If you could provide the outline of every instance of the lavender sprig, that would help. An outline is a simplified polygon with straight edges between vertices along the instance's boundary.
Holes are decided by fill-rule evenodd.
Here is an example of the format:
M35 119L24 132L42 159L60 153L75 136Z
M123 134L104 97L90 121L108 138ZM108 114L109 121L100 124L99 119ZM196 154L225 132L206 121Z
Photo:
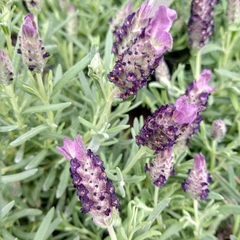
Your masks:
M218 0L192 0L191 9L191 16L188 23L189 44L195 47L201 48L208 42L210 37L213 33L214 19L213 17L214 13L214 5L218 3Z
M14 79L14 69L11 61L9 57L4 51L0 49L0 83L4 85L8 85L12 83Z
M115 34L116 38L113 46L112 51L118 58L112 71L108 75L109 80L115 84L119 88L121 92L119 96L120 98L125 99L132 95L136 95L137 91L146 85L149 76L154 73L154 71L159 64L165 51L172 49L172 38L169 32L173 22L177 16L175 11L163 6L159 6L155 12L154 11L155 2L151 5L149 1L145 1L136 12L131 14L124 20L124 24L119 28L117 30Z
M205 157L200 152L199 155L194 155L194 165L193 169L189 171L189 175L187 179L182 183L182 189L189 192L191 196L195 199L205 200L207 197L209 193L208 184L212 182L212 179L209 173L207 173Z
M19 37L21 43L20 44L20 48L18 49L18 53L22 55L22 59L24 63L28 68L28 69L34 73L40 73L42 72L48 57L50 56L48 52L46 52L42 41L39 36L36 23L34 20L34 15L32 14L28 14L24 19L24 21L22 27L22 33L21 37Z
M120 206L119 200L115 193L115 189L111 181L107 177L103 163L99 157L94 155L90 149L87 150L82 141L79 134L73 141L67 138L64 139L64 143L62 147L57 146L57 149L66 159L70 160L70 171L73 185L77 190L77 194L79 198L82 203L82 207L81 212L84 214L89 213L92 217L95 224L103 228L107 228L109 224L113 222L114 218L114 212L117 212L119 210Z

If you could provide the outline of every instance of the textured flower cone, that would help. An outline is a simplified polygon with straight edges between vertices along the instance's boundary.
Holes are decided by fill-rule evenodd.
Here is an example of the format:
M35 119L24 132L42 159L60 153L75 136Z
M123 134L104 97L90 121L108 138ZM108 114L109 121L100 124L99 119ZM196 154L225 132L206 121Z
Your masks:
M191 16L189 20L188 26L189 44L196 47L202 47L208 42L210 37L213 33L214 21L213 14L214 16L214 5L218 3L218 0L192 0L191 9Z
M76 15L73 19L68 22L66 30L69 36L75 36L76 38L78 31L78 19ZM76 12L75 7L73 4L70 4L68 12L68 17L70 17Z
M228 6L227 11L228 23L231 24L240 23L240 0L228 0Z
M136 13L132 13L124 20L124 24L118 28L115 34L116 38L113 47L112 51L118 58L112 71L108 75L109 80L115 84L121 90L120 98L125 99L131 96L136 95L137 91L147 84L148 77L155 72L154 71L159 64L165 51L172 49L172 38L169 32L173 22L176 18L176 12L164 6L159 6L153 15L152 14L155 4L150 5L149 1L145 1L137 11Z
M29 11L35 13L39 13L41 10L43 4L43 0L34 0L36 1L30 0L26 0L27 7Z
M161 187L165 186L166 182L171 174L174 174L175 172L173 168L172 152L172 148L168 148L168 149L157 154L156 153L156 158L152 161L149 167L147 165L145 169L145 170L149 172L151 177L152 183L157 186L160 187Z
M213 181L212 180L209 173L207 173L206 164L204 156L200 152L199 155L195 155L194 158L194 165L193 169L189 171L189 177L182 184L182 188L184 191L188 191L193 198L199 200L205 200L207 197L209 193L208 184Z
M108 178L104 170L103 163L99 157L94 155L90 149L88 151L85 147L79 135L74 141L66 138L64 140L64 145L61 147L57 147L64 157L70 160L70 169L71 177L73 180L73 184L77 191L79 198L82 203L82 207L81 212L84 214L88 213L92 216L93 220L97 225L101 227L106 228L108 224L113 222L114 209L117 211L120 207L119 200L115 193L115 189L112 183Z
M211 134L211 138L217 141L219 141L225 136L226 132L226 126L224 122L225 121L218 119L220 120L215 120L212 125Z
M203 70L199 77L199 81L197 82L195 81L189 85L186 91L185 95L177 99L175 107L173 104L162 106L157 110L150 116L145 120L144 125L140 131L140 135L136 137L136 144L141 145L147 146L158 153L162 151L166 150L174 145L178 141L186 140L186 138L191 137L197 132L198 132L200 127L200 123L203 118L199 114L204 111L207 103L209 94L215 89L208 84L211 77L211 71L207 70Z
M45 51L42 40L40 38L37 29L36 23L35 23L33 14L29 14L24 18L24 22L22 26L22 35L20 38L20 49L18 49L18 53L22 54L22 58L24 63L28 68L29 70L33 72L40 73L42 72L48 57L49 57L49 53Z
M132 4L132 0L130 0L123 9L119 10L114 18L110 19L110 28L112 32L116 37L120 32L119 30L123 23L125 18L127 17L132 13L133 9Z
M0 83L4 85L9 85L13 82L14 78L14 71L12 63L8 56L4 51L0 49Z

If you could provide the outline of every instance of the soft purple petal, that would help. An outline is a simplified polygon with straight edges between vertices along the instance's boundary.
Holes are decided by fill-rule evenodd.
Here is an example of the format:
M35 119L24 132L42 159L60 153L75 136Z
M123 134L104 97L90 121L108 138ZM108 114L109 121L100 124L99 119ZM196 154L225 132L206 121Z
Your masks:
M38 34L36 24L34 20L34 18L33 14L29 14L24 18L24 22L22 26L22 33L23 37L27 37L31 38L35 36L34 35Z
M71 140L67 138L64 138L63 142L63 146L62 147L58 146L56 147L59 152L60 150L60 152L66 159L70 160L74 158L75 158L75 154L74 141Z
M193 88L196 90L200 90L201 92L205 92L210 93L216 89L209 85L208 86L208 82L209 82L212 75L212 72L210 70L204 69L200 75L199 74L199 78L197 82L195 81L194 80Z
M194 155L194 169L197 170L202 170L206 171L206 165L205 158L201 152L200 151L199 155L195 154L197 155Z
M179 124L183 124L185 123L189 124L191 123L196 119L197 115L197 107L193 104L186 104L187 98L186 96L181 96L183 97L178 98L176 102L176 109L174 112L173 116Z
M87 154L87 150L80 136L79 134L74 140L75 156L77 159L82 160L86 158Z
M152 35L150 41L155 50L155 54L161 55L162 54L167 50L171 50L172 49L172 45L173 41L171 36L172 35L167 32L163 32L159 31L160 32L155 32L156 35Z
M150 23L147 28L146 31L154 35L157 35L153 32L159 32L159 31L163 32L165 31L169 31L171 27L173 22L176 18L177 16L175 11L167 8L167 7L162 5L160 6L159 6L155 13L153 18L151 19Z

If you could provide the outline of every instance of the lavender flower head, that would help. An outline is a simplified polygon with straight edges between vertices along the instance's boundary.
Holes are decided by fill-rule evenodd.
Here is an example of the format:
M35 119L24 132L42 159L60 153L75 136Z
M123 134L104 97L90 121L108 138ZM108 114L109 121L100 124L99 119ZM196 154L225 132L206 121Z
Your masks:
M148 167L146 164L145 170L149 172L151 177L152 183L158 187L162 187L165 186L166 182L171 174L175 174L173 167L172 149L171 147L163 151L159 152L161 153L156 154L156 157Z
M120 98L125 99L132 95L136 95L137 91L146 85L149 76L154 73L154 71L159 64L165 51L172 49L172 38L169 32L173 22L177 16L175 11L160 5L154 13L155 1L152 5L149 1L145 1L135 13L131 13L128 17L126 17L122 26L118 28L115 34L115 41L113 45L112 51L118 58L112 71L108 75L109 80L115 84L121 90Z
M194 157L194 165L193 169L189 171L189 175L187 179L182 183L182 188L184 191L188 191L193 198L199 200L205 200L207 197L209 193L208 184L212 182L212 180L209 173L207 173L206 164L204 156L200 152L198 156L197 153Z
M10 59L6 53L2 50L0 48L0 83L4 85L10 85L13 81L14 71L12 63Z
M189 85L184 95L177 99L176 105L170 104L162 106L154 112L152 116L148 116L144 122L144 125L140 131L140 135L136 137L136 144L141 145L147 146L158 153L172 147L177 141L191 137L199 130L202 118L199 114L204 110L207 103L209 94L215 89L207 84L211 76L211 71L207 70L203 70L199 77L199 81L197 82L195 81Z
M188 26L189 44L195 47L202 47L208 42L210 37L213 33L214 19L213 17L214 13L214 5L218 3L218 0L192 0L191 9L191 16L189 20Z
M36 24L34 20L34 15L32 14L28 14L24 19L24 21L22 27L22 36L18 38L20 38L20 48L18 49L18 53L22 54L22 58L24 63L28 68L30 71L40 73L42 72L48 57L49 57L49 53L45 51L42 40L40 39Z
M117 197L115 193L115 189L111 181L107 177L103 163L99 157L94 155L90 149L87 150L82 141L79 134L73 141L67 138L64 139L64 143L62 147L57 146L56 148L66 159L70 160L70 170L72 181L74 186L77 190L77 194L79 198L82 203L82 207L81 212L84 214L89 213L92 217L95 224L103 228L107 228L108 224L113 222L114 218L114 212L118 211L120 207L119 199Z

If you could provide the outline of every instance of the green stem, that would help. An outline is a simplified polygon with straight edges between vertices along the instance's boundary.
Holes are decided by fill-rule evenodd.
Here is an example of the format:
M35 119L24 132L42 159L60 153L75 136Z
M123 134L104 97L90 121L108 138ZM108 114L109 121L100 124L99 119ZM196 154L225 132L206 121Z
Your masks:
M158 203L158 197L159 191L159 187L155 186L154 199L154 207L156 207Z
M20 113L20 109L18 105L17 99L14 92L14 88L13 84L10 85L5 87L5 91L8 95L10 97L10 101L13 108L14 113L19 129L22 129L24 125L24 122L22 117Z
M195 78L197 82L200 74L201 68L201 52L199 49L196 55L196 59L195 72Z
M111 225L112 226L108 226L107 229L109 233L109 235L111 239L112 240L117 240L117 239L113 226Z
M212 148L210 152L211 157L210 164L210 170L212 173L215 167L215 160L216 162L215 158L216 159L215 155L216 149L217 144L215 140L212 140Z
M140 148L137 153L127 166L122 172L122 175L126 175L132 168L139 159L146 151L147 148L148 147L144 146Z
M194 239L197 240L199 239L199 223L198 208L198 202L195 198L193 201L194 208L195 224Z

